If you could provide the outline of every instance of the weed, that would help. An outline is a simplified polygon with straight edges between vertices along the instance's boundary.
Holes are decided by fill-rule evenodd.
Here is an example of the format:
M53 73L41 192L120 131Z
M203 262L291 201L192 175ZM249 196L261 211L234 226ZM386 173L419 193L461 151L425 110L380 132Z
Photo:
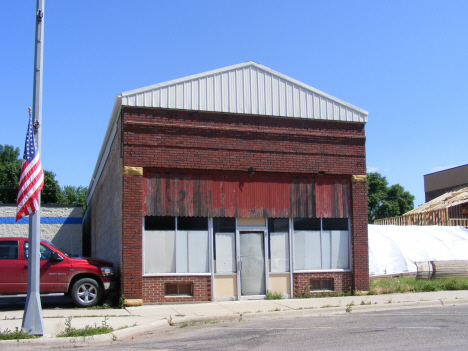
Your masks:
M105 317L100 326L95 325L94 327L87 325L83 328L79 329L72 327L72 318L70 315L65 322L65 330L57 335L57 337L72 337L85 336L89 336L108 333L114 331L113 327L109 326L107 323L109 317Z
M8 328L3 331L0 330L0 340L11 340L28 339L35 338L38 336L32 335L31 335L23 330L21 330L17 326L14 331L9 330Z
M180 328L184 328L188 326L188 323L186 322L182 322L184 323L180 324Z
M391 298L386 302L389 304L393 303L392 302L392 298Z
M278 308L275 308L274 310L270 310L267 312L274 312L281 311L281 309L277 307Z
M334 306L332 305L329 304L321 306L321 308L325 308L336 307L338 306Z
M269 300L278 300L283 299L283 297L282 293L276 292L272 292L268 291L266 295L266 299Z
M122 294L119 299L118 303L118 307L121 309L124 309L125 307L125 296Z
M168 323L170 326L174 326L174 323L172 319L172 316L170 316L168 322Z
M110 309L112 307L109 304L105 303L102 305L96 305L91 307L87 307L86 309L91 310Z
M371 301L368 301L367 298L366 299L361 301L360 305L370 305L372 304Z

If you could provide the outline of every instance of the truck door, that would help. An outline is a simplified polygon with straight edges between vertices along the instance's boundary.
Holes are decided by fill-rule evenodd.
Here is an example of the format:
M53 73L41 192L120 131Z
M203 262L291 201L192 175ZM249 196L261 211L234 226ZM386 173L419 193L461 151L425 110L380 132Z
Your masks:
M64 293L68 291L69 279L69 270L70 266L68 258L64 257L59 254L61 260L51 260L53 250L41 242L40 249L40 293ZM24 241L24 253L26 260L28 256L28 242ZM27 271L25 275L27 277Z
M24 265L22 261L19 258L18 245L18 240L0 240L0 294L14 294L26 292L26 286L23 286L22 281L22 277Z

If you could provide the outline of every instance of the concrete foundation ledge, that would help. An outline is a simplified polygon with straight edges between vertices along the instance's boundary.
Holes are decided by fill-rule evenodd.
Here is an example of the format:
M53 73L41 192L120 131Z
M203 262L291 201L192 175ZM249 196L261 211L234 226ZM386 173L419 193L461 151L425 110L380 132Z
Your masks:
M124 301L124 305L128 307L141 306L143 305L143 300L141 299L125 299Z

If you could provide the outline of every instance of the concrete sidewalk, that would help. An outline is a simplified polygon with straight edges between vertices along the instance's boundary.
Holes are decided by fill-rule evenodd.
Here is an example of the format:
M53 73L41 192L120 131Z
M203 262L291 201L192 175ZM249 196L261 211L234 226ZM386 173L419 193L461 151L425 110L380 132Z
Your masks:
M267 318L293 315L299 317L303 316L373 311L431 306L443 306L459 304L468 304L468 290L378 295L298 299L233 301L190 304L164 305L148 305L123 309L96 309L92 310L69 308L43 310L44 336L38 339L20 341L20 343L35 344L62 344L72 342L76 344L87 344L95 342L108 342L117 340L121 341L136 335L171 325L179 325L183 323L193 323L205 321L217 321L237 319ZM56 338L57 334L64 330L66 321L71 316L71 326L75 328L82 328L86 326L100 326L104 323L114 328L114 333L86 338ZM0 311L0 330L20 328L22 324L23 310ZM18 341L0 341L0 345L8 346L10 343L18 345Z

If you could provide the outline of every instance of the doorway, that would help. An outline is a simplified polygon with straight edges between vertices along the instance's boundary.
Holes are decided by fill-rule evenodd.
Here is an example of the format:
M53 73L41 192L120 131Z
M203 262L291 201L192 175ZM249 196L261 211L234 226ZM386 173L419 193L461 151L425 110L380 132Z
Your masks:
M268 253L267 246L267 232L263 230L249 230L247 231L239 231L239 247L238 260L239 264L238 275L238 296L245 297L243 296L256 297L254 296L262 297L266 294L267 278L267 261L265 253Z

